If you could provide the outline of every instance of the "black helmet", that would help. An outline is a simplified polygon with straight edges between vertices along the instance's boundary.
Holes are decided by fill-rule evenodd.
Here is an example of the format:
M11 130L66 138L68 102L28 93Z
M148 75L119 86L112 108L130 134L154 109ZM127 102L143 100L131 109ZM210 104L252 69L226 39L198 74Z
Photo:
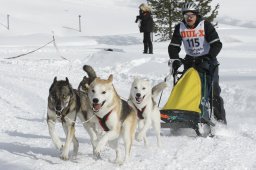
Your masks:
M182 10L182 14L185 14L187 12L192 12L198 14L199 13L199 9L197 5L193 2L187 2L183 5Z

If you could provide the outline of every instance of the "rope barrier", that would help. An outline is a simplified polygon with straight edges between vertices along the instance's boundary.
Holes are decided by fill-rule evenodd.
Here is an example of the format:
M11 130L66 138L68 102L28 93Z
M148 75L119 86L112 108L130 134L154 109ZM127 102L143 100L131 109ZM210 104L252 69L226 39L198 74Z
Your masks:
M43 48L52 43L53 43L54 46L60 58L64 59L65 60L70 61L68 60L64 57L62 56L57 46L54 35L53 34L53 39L49 42L42 46L34 50L30 51L26 53L11 57L3 58L6 59L14 59L27 55L35 52Z
M21 54L13 57L3 58L6 59L14 59L27 55L37 51L42 48L43 48L54 41L55 40L51 40L51 41L44 45L34 50L30 51L27 53Z

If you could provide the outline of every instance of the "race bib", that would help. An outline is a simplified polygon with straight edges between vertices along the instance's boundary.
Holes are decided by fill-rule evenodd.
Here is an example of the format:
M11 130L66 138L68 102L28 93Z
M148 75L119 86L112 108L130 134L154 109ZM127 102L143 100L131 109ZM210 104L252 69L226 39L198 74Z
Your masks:
M192 29L188 29L182 21L180 24L180 35L181 35L185 50L188 55L196 57L204 55L208 53L210 49L210 45L209 44L205 39L204 20L198 24L196 28Z

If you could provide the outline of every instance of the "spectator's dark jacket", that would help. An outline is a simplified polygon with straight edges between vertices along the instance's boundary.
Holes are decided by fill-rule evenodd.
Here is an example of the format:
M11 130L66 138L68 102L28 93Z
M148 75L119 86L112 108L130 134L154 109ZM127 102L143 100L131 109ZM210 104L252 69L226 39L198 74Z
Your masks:
M140 12L140 16L139 14L138 19L142 20L141 21L140 32L153 32L153 20L152 16L150 12Z

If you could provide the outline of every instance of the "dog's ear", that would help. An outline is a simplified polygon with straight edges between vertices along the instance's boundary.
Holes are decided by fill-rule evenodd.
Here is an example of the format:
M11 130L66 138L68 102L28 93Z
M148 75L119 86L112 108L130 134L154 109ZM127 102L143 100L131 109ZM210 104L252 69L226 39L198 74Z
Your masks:
M69 80L66 76L66 81L69 85Z
M113 75L111 74L108 78L108 82L111 83L112 83L113 79Z
M54 83L58 82L57 81L57 76L55 76L53 82Z
M66 82L69 89L71 93L71 98L73 95L73 88L71 84L70 85L69 80L66 76Z
M53 89L54 85L57 81L57 77L55 76L52 84L49 89L49 93L51 93L52 89Z

